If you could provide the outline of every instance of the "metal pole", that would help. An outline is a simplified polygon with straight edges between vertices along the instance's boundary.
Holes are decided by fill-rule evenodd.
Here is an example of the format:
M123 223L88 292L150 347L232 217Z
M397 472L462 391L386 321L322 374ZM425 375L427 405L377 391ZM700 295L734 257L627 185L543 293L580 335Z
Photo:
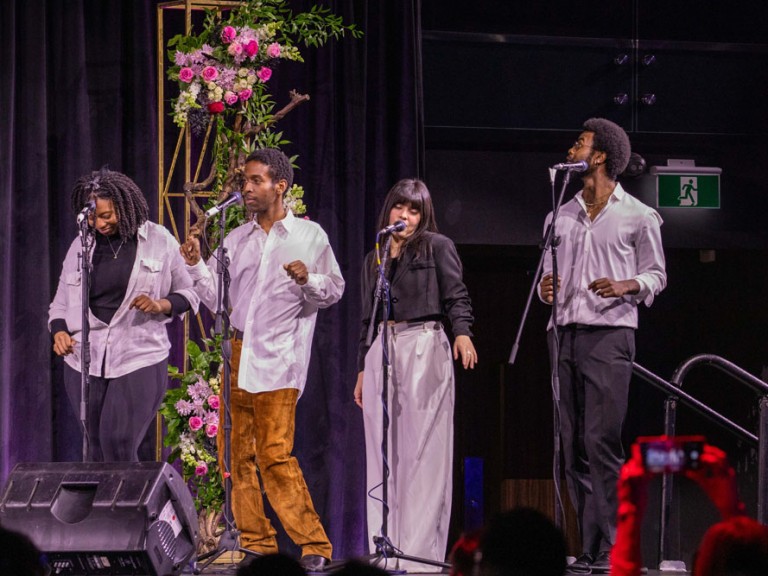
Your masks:
M760 398L759 408L760 412L759 421L759 433L758 460L759 464L758 479L758 499L757 520L763 524L766 524L768 520L768 511L766 508L768 505L768 403L768 396L764 396Z

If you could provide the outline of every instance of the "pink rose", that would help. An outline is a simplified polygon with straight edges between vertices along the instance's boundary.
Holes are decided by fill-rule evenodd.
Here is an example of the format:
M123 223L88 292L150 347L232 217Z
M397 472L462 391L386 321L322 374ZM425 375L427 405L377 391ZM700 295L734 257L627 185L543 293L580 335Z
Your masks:
M232 106L238 102L238 95L231 91L226 91L223 97L226 104ZM217 398L214 396L209 397L209 405L213 408L218 408L218 400L217 403L217 407L210 404L210 398Z
M218 114L223 112L225 108L224 103L220 101L215 102L211 102L206 106L210 114Z
M218 429L218 426L215 424L208 424L205 429L205 432L207 436L211 438L216 437Z
M272 73L271 69L267 67L262 67L257 71L257 75L259 79L263 82L267 82L271 77Z
M203 476L208 473L208 467L207 463L203 461L199 461L195 469L195 475L198 476Z
M218 409L220 405L220 401L219 396L214 394L215 395L210 395L207 399L208 404L210 408L214 410Z
M179 72L179 80L186 83L190 83L194 77L194 71L188 67L183 67Z
M271 58L276 58L280 56L281 52L281 46L277 43L273 43L268 46L267 51L267 55Z
M248 56L252 58L258 53L258 42L255 40L250 40L245 46L245 50Z
M239 92L238 95L241 101L245 101L250 98L252 94L252 90L247 88Z
M233 41L236 37L237 33L234 27L230 26L225 26L221 33L221 39L224 44L228 44Z
M202 428L202 427L204 423L202 419L203 418L197 417L199 416L194 416L189 419L189 425L191 429L191 430L196 431Z
M202 76L205 82L210 82L214 80L219 76L218 72L216 68L212 66L206 66L202 72Z
M239 43L238 42L234 42L227 47L227 51L230 55L234 56L238 56L242 54L243 50L243 46Z

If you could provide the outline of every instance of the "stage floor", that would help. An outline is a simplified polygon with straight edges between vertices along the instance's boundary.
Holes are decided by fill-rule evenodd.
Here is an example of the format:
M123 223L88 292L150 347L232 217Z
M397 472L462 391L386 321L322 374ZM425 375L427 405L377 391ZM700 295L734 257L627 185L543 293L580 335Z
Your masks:
M203 575L220 576L235 576L237 571L237 561L232 561L224 556L222 556L214 563L207 567L202 572L196 572ZM650 569L643 573L649 576L689 576L691 572L671 571L661 571L654 569ZM323 573L330 574L342 567L343 561L335 561L331 566L330 570ZM406 574L418 575L437 574L434 571L413 571ZM190 569L183 571L184 575L195 573ZM448 569L444 570L443 574L448 574ZM232 556L231 552L225 556ZM312 574L322 574L320 573L309 573Z

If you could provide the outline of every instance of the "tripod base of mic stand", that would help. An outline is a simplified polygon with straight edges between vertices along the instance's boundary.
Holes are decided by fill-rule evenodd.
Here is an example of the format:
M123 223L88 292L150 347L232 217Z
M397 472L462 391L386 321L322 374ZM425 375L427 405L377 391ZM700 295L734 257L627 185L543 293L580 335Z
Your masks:
M399 559L443 568L450 569L451 564L430 559L407 555L396 549L388 537L378 536L374 536L373 541L376 547L376 552L362 557L360 560L382 568L389 574L407 574L406 570L386 568L386 563L391 559ZM383 562L384 566L378 566Z
M235 531L227 531L221 534L217 548L198 557L197 562L206 561L201 564L195 564L193 574L201 574L202 571L224 554L228 552L240 552L246 556L240 562L246 562L263 555L263 554L239 546L239 534Z

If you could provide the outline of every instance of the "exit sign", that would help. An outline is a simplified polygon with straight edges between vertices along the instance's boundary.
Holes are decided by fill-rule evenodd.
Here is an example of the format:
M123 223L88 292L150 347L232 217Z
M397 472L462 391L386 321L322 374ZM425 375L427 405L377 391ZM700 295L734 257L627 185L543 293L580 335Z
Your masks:
M720 175L689 174L678 173L676 174L657 174L657 207L703 208L720 209Z

